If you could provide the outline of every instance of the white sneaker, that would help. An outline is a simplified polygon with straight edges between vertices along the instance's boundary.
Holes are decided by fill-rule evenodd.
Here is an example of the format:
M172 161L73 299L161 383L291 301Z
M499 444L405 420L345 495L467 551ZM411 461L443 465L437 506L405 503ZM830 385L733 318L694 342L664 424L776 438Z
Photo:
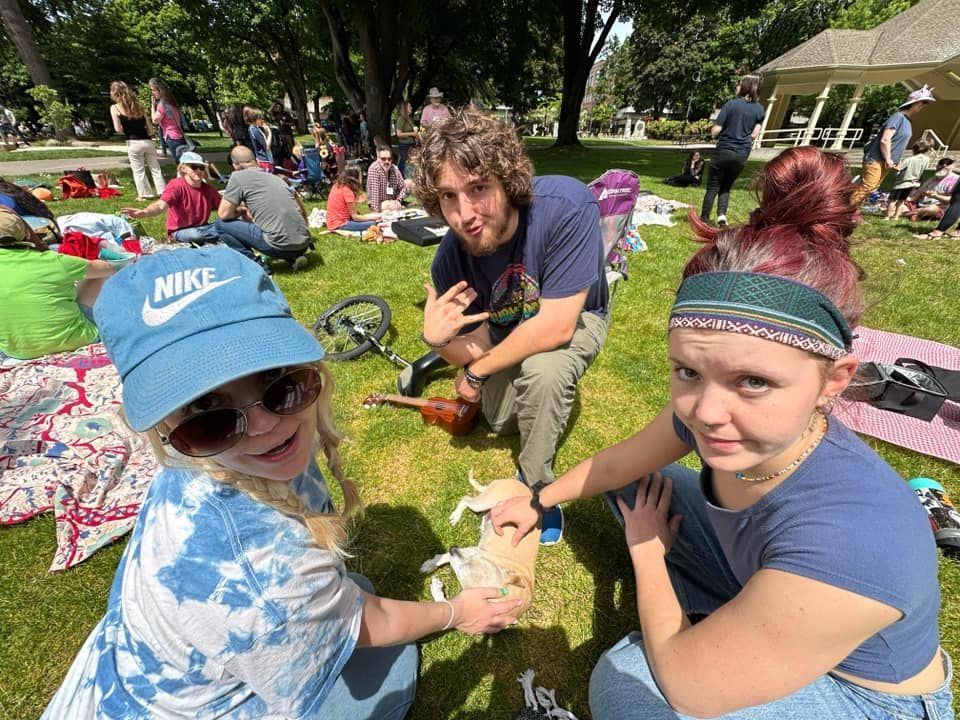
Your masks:
M292 266L293 271L296 272L304 269L308 267L309 261L306 255L299 256L293 261Z
M727 219L725 215L718 215L717 219L717 223L718 227L724 227L728 225Z

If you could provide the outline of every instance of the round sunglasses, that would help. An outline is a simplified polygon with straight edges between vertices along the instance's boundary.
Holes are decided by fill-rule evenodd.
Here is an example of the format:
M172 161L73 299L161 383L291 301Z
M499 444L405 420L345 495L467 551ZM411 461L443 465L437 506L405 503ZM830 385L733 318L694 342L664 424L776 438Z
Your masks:
M161 436L161 443L170 445L180 453L192 457L209 457L223 452L235 446L244 436L248 424L246 411L257 405L276 415L283 416L294 415L310 407L318 398L322 389L322 375L315 367L301 367L290 371L276 378L265 388L261 399L240 408L218 408L201 412L182 421L165 437Z

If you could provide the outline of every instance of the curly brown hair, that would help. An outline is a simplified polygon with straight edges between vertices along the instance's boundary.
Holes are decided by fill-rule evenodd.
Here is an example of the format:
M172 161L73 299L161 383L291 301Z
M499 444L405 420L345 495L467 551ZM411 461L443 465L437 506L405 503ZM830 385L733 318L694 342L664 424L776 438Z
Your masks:
M513 129L497 119L471 109L463 109L432 126L423 141L419 163L413 178L416 195L431 215L440 216L439 193L435 183L445 164L450 163L463 171L481 178L493 178L501 182L511 205L517 208L528 206L532 200L532 180L534 169L522 142Z

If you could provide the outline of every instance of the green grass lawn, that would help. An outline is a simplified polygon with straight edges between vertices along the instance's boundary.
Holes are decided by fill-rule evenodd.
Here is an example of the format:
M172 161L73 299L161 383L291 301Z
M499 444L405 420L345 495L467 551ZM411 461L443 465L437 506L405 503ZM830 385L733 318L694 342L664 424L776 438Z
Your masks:
M594 498L569 505L565 543L540 553L536 602L517 627L490 638L476 639L452 632L421 642L422 668L412 719L429 720L447 717L513 720L522 706L522 692L514 679L528 667L537 671L537 684L557 689L557 701L587 719L587 682L598 655L637 625L632 574L620 532L601 499ZM420 562L453 544L476 544L479 523L469 516L453 529L445 520L465 490L470 467L481 481L513 474L518 441L496 437L481 428L459 439L422 424L418 412L400 408L363 409L360 402L369 393L394 390L397 368L373 351L355 361L330 364L338 385L334 397L335 418L349 439L343 449L346 472L360 483L368 512L355 528L353 569L368 575L383 596L428 599L428 581L418 573ZM49 515L0 532L0 635L6 643L0 658L0 718L36 718L62 679L74 655L102 613L123 542L110 547L74 569L52 576L45 573L55 549L54 522ZM630 279L620 286L608 339L602 353L580 384L570 429L557 453L558 472L642 427L668 399L665 323L682 266L696 247L684 219L676 213L676 226L640 228L650 251L629 256ZM338 236L322 235L309 270L294 275L277 263L275 277L302 323L311 324L324 308L352 294L377 294L386 299L393 311L393 323L384 341L410 360L426 351L417 336L421 326L423 291L434 250L406 244L366 245ZM948 241L924 242L910 240L910 224L871 219L857 231L855 255L869 273L867 326L960 344L960 310L952 294L958 276L950 258L958 247ZM698 206L704 190L666 187L658 179L678 173L686 152L591 148L555 151L536 141L530 150L539 174L562 173L589 180L612 166L639 172L645 189ZM939 479L960 500L960 474L956 465L866 439L905 478L923 475ZM960 657L960 562L942 559L942 644L955 657ZM110 212L133 201L130 173L119 177L128 190L125 199L68 201L53 205L58 214L93 209ZM761 164L752 161L736 187L729 215L733 222L744 221L754 204L746 183ZM453 396L453 372L447 370L428 387L426 396ZM162 236L162 219L143 221L149 233ZM440 572L451 593L458 587L449 569ZM869 518L850 518L869 532Z

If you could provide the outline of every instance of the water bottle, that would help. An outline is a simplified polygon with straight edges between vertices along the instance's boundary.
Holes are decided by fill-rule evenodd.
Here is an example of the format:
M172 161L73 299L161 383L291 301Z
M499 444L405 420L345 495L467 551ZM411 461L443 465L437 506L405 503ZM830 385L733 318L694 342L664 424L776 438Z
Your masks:
M932 478L918 477L910 480L908 484L914 490L927 513L937 545L946 552L960 555L960 514L949 499L943 486Z

